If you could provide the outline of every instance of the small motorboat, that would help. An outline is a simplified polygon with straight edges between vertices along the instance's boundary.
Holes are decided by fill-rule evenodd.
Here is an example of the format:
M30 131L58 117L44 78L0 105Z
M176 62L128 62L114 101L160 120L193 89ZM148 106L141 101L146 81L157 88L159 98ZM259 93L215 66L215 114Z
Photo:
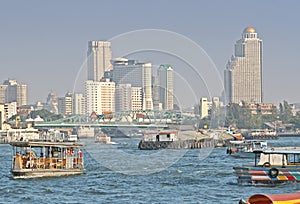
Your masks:
M281 194L255 194L251 196L247 199L247 201L241 200L240 199L239 204L285 204L283 203L290 204L296 204L300 203L300 192L295 192L297 193Z

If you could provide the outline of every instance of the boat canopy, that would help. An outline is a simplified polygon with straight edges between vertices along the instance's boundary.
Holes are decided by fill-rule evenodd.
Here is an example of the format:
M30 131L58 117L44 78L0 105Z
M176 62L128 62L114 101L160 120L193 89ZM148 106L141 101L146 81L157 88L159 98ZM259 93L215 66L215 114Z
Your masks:
M283 194L255 194L248 198L247 203L250 204L286 204L284 203L293 204L300 203L300 192L295 192L297 193Z
M300 154L300 150L284 150L286 149L280 150L280 149L278 150L274 149L276 150L269 149L267 150L262 151L262 153L267 154Z
M70 147L79 148L84 146L84 144L83 143L73 142L46 142L42 141L38 142L26 141L13 141L15 142L10 142L11 147L12 146L19 147L51 147L55 146L63 148L64 147Z

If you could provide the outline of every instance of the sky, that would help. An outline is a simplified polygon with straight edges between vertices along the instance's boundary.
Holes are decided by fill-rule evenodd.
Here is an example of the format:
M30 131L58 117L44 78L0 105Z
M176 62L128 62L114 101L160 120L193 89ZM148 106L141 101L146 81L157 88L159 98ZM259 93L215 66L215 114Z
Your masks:
M92 40L112 40L113 56L120 57L118 53L126 53L128 57L144 61L150 61L156 66L163 63L168 63L172 65L176 74L175 94L178 101L185 106L193 105L200 97L209 97L221 94L220 85L223 79L223 72L227 63L234 51L234 44L239 39L244 28L248 26L254 27L263 41L263 96L264 102L277 104L285 100L291 103L300 102L299 88L300 84L299 53L300 41L299 35L300 31L299 21L300 17L300 1L294 0L281 1L277 0L254 0L250 1L233 0L223 1L219 0L199 1L195 0L185 1L142 1L138 0L124 1L112 0L108 1L92 0L81 1L69 0L60 1L56 0L48 1L33 0L23 1L0 1L0 83L7 79L16 79L18 82L28 84L28 100L30 104L39 101L45 102L49 92L53 91L62 96L76 87L80 87L82 82L78 78L84 79L86 73L84 69L87 51L87 41ZM127 46L135 43L136 36L142 39L136 41L136 45L145 46L145 50L136 53ZM169 41L167 50L161 52L156 46L161 46L154 39ZM118 52L122 46L132 52ZM208 76L206 72L210 72L216 77Z

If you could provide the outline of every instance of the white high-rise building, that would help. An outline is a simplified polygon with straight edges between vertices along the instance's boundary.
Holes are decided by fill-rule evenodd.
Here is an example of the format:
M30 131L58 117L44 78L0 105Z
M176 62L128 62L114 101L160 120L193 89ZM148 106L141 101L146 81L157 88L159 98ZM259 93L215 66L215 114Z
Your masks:
M111 47L111 43L106 41L89 41L88 44L87 58L88 70L88 80L100 81L103 77L105 71L110 71L112 68L111 62L112 56Z
M160 67L158 69L158 80L159 100L161 104L162 102L163 109L167 110L171 110L173 109L174 99L174 75L172 67L170 65L164 64L166 65L160 65Z
M122 58L121 59L117 59L113 62L112 79L116 84L131 84L132 87L140 87L142 88L143 96L143 110L153 110L152 87L152 64L150 63L140 63L134 60L130 60Z
M84 115L86 113L85 108L85 98L83 94L81 93L75 93L73 96L73 113L75 114Z
M131 87L131 106L132 104L131 110L142 110L143 108L143 97L142 88L140 87Z
M204 118L208 116L209 112L209 103L207 98L201 98L200 101L200 112L199 110L200 114L200 118Z
M247 103L262 103L262 40L258 38L257 33L255 29L251 27L246 27L242 34L242 38L236 42L235 47L235 54L228 63L225 70L224 75L225 89L226 103L239 103L243 101Z
M17 103L15 102L10 102L12 103L8 103L4 104L4 108L6 117L6 119L8 119L17 114Z
M90 115L90 114L94 112L98 114L103 114L108 113L115 112L115 83L110 81L108 80L110 79L104 79L100 81L95 81L89 80L85 82L85 87L86 109L86 114Z

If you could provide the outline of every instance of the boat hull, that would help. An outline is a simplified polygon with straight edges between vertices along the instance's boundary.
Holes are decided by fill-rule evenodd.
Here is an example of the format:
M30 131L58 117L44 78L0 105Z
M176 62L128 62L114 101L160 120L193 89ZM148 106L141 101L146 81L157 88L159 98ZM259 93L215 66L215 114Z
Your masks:
M244 183L249 184L278 184L294 182L300 182L300 166L287 167L277 166L274 166L270 167L235 167L233 168L237 177L238 183L240 184Z
M13 179L17 179L22 178L20 179L27 178L31 178L50 177L55 177L66 176L75 175L79 175L84 173L84 170L82 169L71 170L69 169L42 169L44 170L36 169L23 169L21 170L12 170L11 172L13 176Z

